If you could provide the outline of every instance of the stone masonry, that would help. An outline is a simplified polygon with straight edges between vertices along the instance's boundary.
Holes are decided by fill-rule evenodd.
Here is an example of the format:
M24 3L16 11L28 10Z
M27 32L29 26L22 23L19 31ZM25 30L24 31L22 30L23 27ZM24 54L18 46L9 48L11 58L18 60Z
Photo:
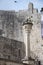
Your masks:
M33 57L37 56L37 57L41 62L42 65L43 63L43 39L41 37L41 18L40 20L41 16L41 15L38 11L38 9L34 8L32 3L29 3L28 8L27 10L21 10L17 12L13 11L4 11L0 10L0 36L1 36L11 39L17 40L23 42L24 42L23 39L24 41L23 37L23 33L22 24L24 22L24 18L25 19L28 17L30 17L32 20L33 25L30 38L30 42L31 56Z

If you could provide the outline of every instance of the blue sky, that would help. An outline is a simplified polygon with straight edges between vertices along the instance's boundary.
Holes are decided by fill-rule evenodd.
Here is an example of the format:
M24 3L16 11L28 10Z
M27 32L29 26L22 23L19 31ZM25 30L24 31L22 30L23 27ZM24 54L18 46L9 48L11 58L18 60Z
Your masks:
M18 2L16 3L14 2L15 0L4 0L0 0L0 10L17 10L15 11L26 9L28 8L28 3L31 2L34 4L34 8L38 8L39 12L42 6L43 8L43 0L16 0Z

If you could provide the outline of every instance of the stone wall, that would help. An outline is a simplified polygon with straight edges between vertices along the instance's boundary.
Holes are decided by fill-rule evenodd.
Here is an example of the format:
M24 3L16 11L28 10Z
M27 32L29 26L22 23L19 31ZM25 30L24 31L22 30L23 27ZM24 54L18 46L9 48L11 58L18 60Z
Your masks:
M17 18L15 10L14 12L12 11L1 11L0 9L0 32L2 29L2 34L0 34L4 37L11 38L9 39L14 39L19 41L23 41L22 34L22 27L21 23L20 23L18 18Z
M6 60L0 60L0 65L24 65L21 63L19 63Z
M0 58L6 59L18 62L22 62L20 61L24 58L25 54L25 50L24 43L16 40L10 39L0 36Z
M43 62L43 39L41 38L41 24L40 24L41 22L40 19L41 17L40 17L40 13L37 11L38 10L34 8L32 3L30 3L30 6L31 8L30 9L33 10L29 13L29 6L28 6L28 10L22 10L18 12L15 12L15 11L0 11L0 29L1 29L0 31L3 30L3 37L6 37L11 39L14 39L19 41L23 41L23 34L21 34L23 31L22 31L22 23L24 19L27 17L31 17L32 20L33 20L33 28L32 27L31 36L30 36L30 48L31 48L31 50L38 57L39 60L41 60ZM3 45L6 43L6 40L4 41L5 43L3 43L3 40L1 40L2 37L0 37L0 56L3 57L3 50L5 50L3 49ZM7 43L9 43L10 44L11 41L10 40L7 40ZM10 54L11 52L10 53L8 49L6 53L8 52ZM14 18L10 18L10 16ZM11 45L10 45L10 48L11 48ZM22 48L24 50L24 47ZM13 56L12 58L14 58ZM7 47L4 47L7 48ZM14 47L12 48L13 49ZM22 55L23 56L24 54ZM6 18L7 17L7 19ZM15 23L13 24L13 23ZM32 56L34 56L32 55ZM14 17L13 17L14 16ZM9 19L9 20L8 20ZM2 23L3 23L3 24ZM4 39L4 38L3 38ZM18 43L18 42L17 42ZM24 46L24 45L23 46ZM9 47L9 46L8 46ZM20 48L20 47L19 47ZM13 52L12 53L13 53ZM5 55L6 56L6 55Z
M37 23L34 23L31 33L30 38L30 48L32 52L36 55L38 60L40 60L42 65L43 65L43 40L41 36L41 24L39 23L35 24Z

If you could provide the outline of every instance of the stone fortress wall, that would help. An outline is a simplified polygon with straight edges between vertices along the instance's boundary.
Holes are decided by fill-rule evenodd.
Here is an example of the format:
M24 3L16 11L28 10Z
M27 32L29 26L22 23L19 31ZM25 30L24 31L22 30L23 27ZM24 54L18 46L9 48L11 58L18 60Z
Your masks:
M19 40L21 41L22 40L21 36L22 38L22 29L21 31L22 28L20 22L19 22L15 12L5 11L0 11L0 31L2 32L2 36L12 39ZM1 34L1 33L0 32L0 34Z
M33 25L30 37L30 48L33 54L35 54L40 61L42 62L43 60L43 39L41 37L41 18L40 20L41 16L37 9L33 7L33 4L31 3L29 3L28 8L27 10L21 10L17 12L13 11L0 11L0 30L2 33L3 34L0 33L0 36L1 34L4 38L5 37L16 40L23 42L23 35L22 24L25 18L28 17L32 17L30 18L34 21L32 21ZM33 56L33 55L32 54L32 56Z
M7 65L7 61L9 65L9 63L12 64L10 65L15 64L21 63L23 58L24 58L25 54L25 46L23 40L21 39L24 39L20 37L22 37L22 28L21 23L20 23L18 18L17 17L15 12L7 11L1 11L0 9L0 61L1 65L3 65L1 64L5 61L3 60L8 60L5 62ZM8 61L9 59L9 62ZM14 62L15 63L13 63L13 62Z
M24 43L16 40L11 39L4 37L0 36L0 59L5 59L6 60L18 62L23 62L21 61L22 59L25 55L25 52L24 48L25 50Z

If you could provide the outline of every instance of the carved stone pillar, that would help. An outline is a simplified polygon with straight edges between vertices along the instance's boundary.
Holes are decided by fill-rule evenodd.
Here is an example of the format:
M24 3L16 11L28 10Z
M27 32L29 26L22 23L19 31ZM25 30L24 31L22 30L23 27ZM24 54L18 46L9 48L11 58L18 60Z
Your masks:
M33 24L32 23L30 18L27 18L23 24L23 29L24 41L25 46L26 50L25 53L26 51L26 55L23 61L24 64L24 60L25 62L26 63L28 64L28 62L30 55L30 34L32 27ZM26 60L27 61L25 61L25 60Z

